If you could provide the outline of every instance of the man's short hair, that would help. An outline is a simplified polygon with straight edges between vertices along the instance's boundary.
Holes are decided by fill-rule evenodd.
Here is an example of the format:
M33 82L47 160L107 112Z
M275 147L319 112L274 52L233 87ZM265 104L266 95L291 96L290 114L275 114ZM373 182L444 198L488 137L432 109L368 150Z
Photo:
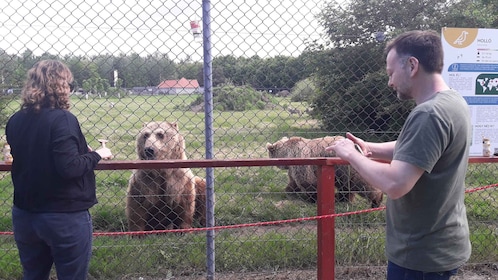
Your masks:
M419 30L415 30L402 33L392 40L386 45L385 52L386 54L393 49L396 50L399 57L413 56L413 57L417 58L420 64L427 73L441 73L443 68L444 60L444 53L440 37L437 32L430 30L425 31Z

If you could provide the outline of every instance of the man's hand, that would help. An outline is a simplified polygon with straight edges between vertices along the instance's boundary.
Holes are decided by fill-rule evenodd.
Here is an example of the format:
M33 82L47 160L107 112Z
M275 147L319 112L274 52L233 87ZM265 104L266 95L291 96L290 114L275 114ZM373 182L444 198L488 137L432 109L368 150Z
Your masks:
M365 156L369 157L373 154L372 153L367 143L363 140L355 136L349 132L347 132L346 135L347 138L351 140L354 144L358 145L360 152Z
M345 160L348 160L352 153L359 153L356 149L355 144L352 140L346 138L346 139L341 140L334 142L334 144L326 148L327 151L335 151L336 155L341 158Z

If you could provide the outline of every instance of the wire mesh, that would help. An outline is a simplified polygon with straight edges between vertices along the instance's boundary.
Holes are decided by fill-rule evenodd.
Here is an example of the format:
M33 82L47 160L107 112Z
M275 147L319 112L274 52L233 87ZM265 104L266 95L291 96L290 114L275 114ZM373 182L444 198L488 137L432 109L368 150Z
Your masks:
M303 137L309 139L338 135L350 131L367 140L378 141L395 139L413 103L397 101L395 94L387 88L383 51L386 41L401 30L427 28L438 30L444 26L497 26L496 13L483 17L472 17L471 11L492 3L473 1L321 1L214 1L211 6L210 34L203 33L202 1L165 1L29 0L13 1L0 2L0 124L5 125L8 117L20 107L20 94L27 71L35 62L44 59L59 59L69 66L75 78L70 111L79 118L84 135L92 148L100 147L99 139L105 139L116 160L165 159L169 144L182 142L170 139L181 135L185 145L173 158L205 159L204 49L202 38L206 35L211 42L213 97L213 158L224 159L269 157L267 143L274 143L285 137ZM274 279L311 279L316 276L316 225L313 220L287 225L233 229L216 232L216 272L228 275L262 275ZM203 277L205 273L205 237L202 233L153 235L142 238L106 236L95 236L90 275L97 279L138 279L142 277ZM195 187L195 176L205 178L205 169L194 168L182 171L189 191L176 197L189 202L174 209L169 203L172 194L129 190L129 181L137 175L131 171L96 171L99 203L91 209L95 232L126 232L130 230L202 227L204 222L192 218L197 210L194 202L204 191ZM215 225L231 225L316 216L316 205L304 199L300 188L290 192L288 171L273 167L215 168ZM386 262L384 255L384 219L382 211L337 218L336 261L337 266L383 266ZM467 194L466 201L472 232L473 252L470 264L496 263L498 259L497 202L496 189ZM0 236L0 279L20 278L22 271L12 235ZM8 173L4 172L0 181L0 232L12 232L11 214L13 187ZM498 173L497 166L492 164L469 165L467 184L468 189L494 183ZM339 213L371 208L371 202L357 195L346 202L338 202L335 209ZM165 130L142 132L146 123L165 122L176 127L176 135L167 139ZM162 187L168 176L164 174L146 174L142 185ZM135 227L130 222L130 203L141 209L143 226ZM146 136L155 138L148 147L139 144ZM312 184L303 192L305 196L317 189Z

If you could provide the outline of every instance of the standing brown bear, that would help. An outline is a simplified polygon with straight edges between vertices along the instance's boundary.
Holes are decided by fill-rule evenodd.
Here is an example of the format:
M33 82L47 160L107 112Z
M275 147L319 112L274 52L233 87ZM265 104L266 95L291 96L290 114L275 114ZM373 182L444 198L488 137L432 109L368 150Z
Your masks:
M327 151L324 149L336 141L345 137L339 136L328 136L323 138L309 139L301 137L293 137L289 138L285 137L273 144L267 143L266 147L269 153L269 158L298 158L321 157L331 157L336 156L334 152ZM335 199L338 201L353 201L355 193L369 200L372 208L379 207L383 198L383 193L379 190L368 184L363 180L355 170L348 165L338 165L335 169L335 185L337 189ZM298 193L305 197L307 201L316 202L317 198L317 166L279 166L279 168L288 170L289 183L286 188L286 192Z
M206 225L205 211L206 195L206 183L204 179L194 175L189 168L168 168L170 169L149 170L139 169L134 171L130 178L127 192L126 207L126 213L129 230L134 231L173 229L187 229L193 227L194 217L202 227ZM136 150L140 160L156 160L187 159L185 152L185 142L183 137L179 132L177 123L163 122L148 122L142 127L136 139Z

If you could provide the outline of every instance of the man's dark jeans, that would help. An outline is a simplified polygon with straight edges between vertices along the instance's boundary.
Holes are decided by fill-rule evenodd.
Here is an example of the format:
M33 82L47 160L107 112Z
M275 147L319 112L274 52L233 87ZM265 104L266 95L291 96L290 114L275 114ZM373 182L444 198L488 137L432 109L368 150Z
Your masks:
M399 266L389 261L387 271L387 280L448 280L452 276L457 274L458 268L449 271L437 272L426 272L407 269Z

